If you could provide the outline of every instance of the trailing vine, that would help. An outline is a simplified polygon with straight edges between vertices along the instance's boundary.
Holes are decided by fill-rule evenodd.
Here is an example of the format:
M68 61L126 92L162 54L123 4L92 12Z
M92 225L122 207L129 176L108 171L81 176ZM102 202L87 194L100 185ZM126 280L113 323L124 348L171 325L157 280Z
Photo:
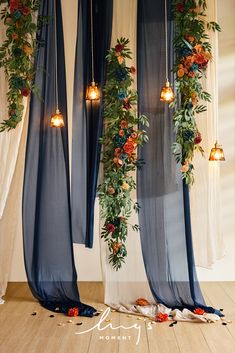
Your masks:
M107 244L110 252L109 261L116 270L120 269L127 255L127 251L125 243L128 235L128 220L131 215L133 209L138 212L139 207L138 203L134 202L131 197L131 193L136 187L135 181L131 173L141 166L142 162L137 156L137 147L149 141L145 130L138 130L138 124L148 126L148 120L145 116L137 114L136 106L137 102L137 92L131 88L133 81L133 76L136 71L134 67L127 67L125 59L131 57L131 53L128 47L129 40L121 37L114 48L110 49L106 58L108 62L107 79L104 89L104 134L100 141L103 146L102 160L104 167L104 177L103 182L98 188L98 194L101 207L101 215L104 220L104 225L102 231L101 236ZM133 230L138 231L140 227L136 224L132 226Z
M206 71L209 63L212 59L211 46L206 30L220 31L221 30L218 24L214 22L208 22L205 20L207 7L206 0L186 0L181 2L177 1L173 1L173 8L175 23L175 31L174 46L176 54L176 61L174 69L176 76L175 82L176 98L174 102L169 106L176 109L173 117L176 135L176 140L173 144L172 148L177 162L181 163L181 170L183 178L187 184L192 184L194 181L193 171L194 167L192 162L195 151L199 151L203 156L204 152L201 145L202 137L198 129L196 121L196 115L206 111L206 106L203 101L211 102L211 95L203 90L201 80L203 76L206 76ZM180 97L180 102L177 98Z
M15 129L18 123L22 120L22 116L24 107L23 102L23 97L28 97L34 88L33 83L34 71L33 60L37 46L36 36L37 26L35 22L36 12L39 8L40 2L39 0L0 0L0 5L5 4L5 6L1 12L1 19L6 27L6 40L0 45L0 68L3 67L5 71L8 82L8 90L7 94L8 108L8 116L3 121L0 126L0 131Z

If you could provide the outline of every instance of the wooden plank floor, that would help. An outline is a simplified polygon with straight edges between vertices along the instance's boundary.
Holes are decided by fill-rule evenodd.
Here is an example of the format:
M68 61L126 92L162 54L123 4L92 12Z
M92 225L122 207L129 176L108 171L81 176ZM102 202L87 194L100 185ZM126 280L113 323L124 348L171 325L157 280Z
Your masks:
M73 323L68 323L69 317L56 313L54 318L49 317L52 313L42 308L32 296L26 283L10 283L7 292L5 305L0 305L0 353L134 353L235 353L235 282L222 282L218 283L202 283L202 289L208 304L218 308L223 308L227 319L233 322L225 326L221 322L213 324L179 323L173 327L169 327L169 322L163 323L151 324L149 320L139 319L135 316L130 316L111 311L103 325L112 324L114 328L120 325L127 327L137 325L127 330L123 328L115 330L107 328L103 331L93 330L80 335L76 333L92 328L100 320L100 316L92 318L72 318ZM84 302L94 306L99 310L105 310L106 306L102 304L103 292L102 284L94 282L90 283L82 282L79 286L81 297ZM139 345L135 344L140 333ZM37 315L31 316L35 310ZM75 325L81 321L83 325Z

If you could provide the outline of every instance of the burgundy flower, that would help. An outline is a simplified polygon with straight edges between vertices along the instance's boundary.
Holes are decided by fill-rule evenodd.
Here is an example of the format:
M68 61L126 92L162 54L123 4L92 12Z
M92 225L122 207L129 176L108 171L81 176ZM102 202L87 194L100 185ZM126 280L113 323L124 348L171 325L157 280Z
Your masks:
M177 11L178 11L182 13L184 12L184 4L183 3L179 3L176 5Z
M117 44L115 47L115 51L117 52L121 52L124 48L124 45L120 44Z
M196 144L200 144L202 140L201 134L198 132L194 140L195 145Z
M30 91L28 88L25 87L21 89L21 94L25 97L27 97L29 95Z
M109 233L113 233L114 232L116 228L115 227L112 223L108 223L106 226L106 228Z
M30 13L30 8L29 8L26 6L22 6L21 9L20 9L23 15L26 16Z

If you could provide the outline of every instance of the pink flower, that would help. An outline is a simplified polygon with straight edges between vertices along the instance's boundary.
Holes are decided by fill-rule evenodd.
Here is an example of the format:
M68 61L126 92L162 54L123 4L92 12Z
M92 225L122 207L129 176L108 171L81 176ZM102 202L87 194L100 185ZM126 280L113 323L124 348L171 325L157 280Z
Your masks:
M189 164L188 161L185 161L184 165L182 165L181 170L182 173L188 172L189 168Z
M106 228L109 233L113 233L114 232L116 228L112 223L108 223L107 225L106 223Z

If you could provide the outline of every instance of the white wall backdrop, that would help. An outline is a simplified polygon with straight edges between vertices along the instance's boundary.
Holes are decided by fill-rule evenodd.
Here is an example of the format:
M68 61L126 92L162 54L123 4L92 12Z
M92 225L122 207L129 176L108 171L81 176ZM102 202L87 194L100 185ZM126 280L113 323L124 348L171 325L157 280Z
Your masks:
M224 0L223 2L218 0L218 20L222 28L222 32L219 36L219 140L223 145L225 153L226 162L221 164L221 183L222 205L222 230L226 249L226 253L223 259L219 260L211 270L198 268L199 279L210 281L235 280L235 258L234 254L235 246L235 24L234 20L235 6L235 0ZM71 123L72 113L73 79L74 55L76 35L76 18L77 0L62 0L64 28L66 59L68 102L69 120ZM95 211L95 232L94 237L95 241L93 249L87 249L80 245L74 245L76 263L78 271L78 277L80 281L100 281L102 277L101 274L99 240L99 209L97 204ZM10 277L10 281L26 281L23 258L22 237L21 232L17 232L16 236ZM72 127L70 123L69 132L71 133ZM203 197L203 195L198 195L198 197Z

